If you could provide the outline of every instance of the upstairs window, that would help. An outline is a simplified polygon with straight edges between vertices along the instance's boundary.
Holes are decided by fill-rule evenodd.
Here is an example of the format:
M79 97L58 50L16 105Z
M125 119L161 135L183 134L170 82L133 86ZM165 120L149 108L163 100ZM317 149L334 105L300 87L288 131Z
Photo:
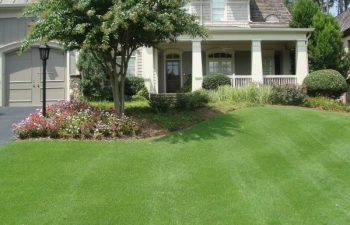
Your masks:
M225 0L212 0L212 21L216 22L220 21L224 21L225 17Z

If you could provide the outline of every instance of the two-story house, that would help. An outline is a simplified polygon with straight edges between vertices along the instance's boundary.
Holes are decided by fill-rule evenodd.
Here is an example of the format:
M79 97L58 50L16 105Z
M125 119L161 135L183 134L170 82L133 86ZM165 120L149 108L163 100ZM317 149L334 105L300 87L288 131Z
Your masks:
M177 43L164 43L152 48L144 48L137 50L129 65L129 74L133 76L139 76L144 78L151 93L174 93L179 92L188 79L192 79L192 89L196 90L201 88L203 77L213 73L222 73L230 76L234 87L242 86L252 82L269 84L276 83L296 83L301 84L308 72L308 65L307 42L311 29L299 29L289 28L290 15L282 0L194 0L186 6L187 12L198 16L198 23L202 24L207 28L209 35L206 39L195 39L185 36L179 37ZM21 40L25 37L30 19L20 18L21 10L31 0L0 0L0 88L0 106L40 105L40 63L36 47L22 55L18 55L17 51ZM69 93L71 76L77 73L75 66L76 55L72 53L65 54L57 44L50 45L55 48L50 59L48 71L49 86L48 95L49 101L64 100L69 100Z

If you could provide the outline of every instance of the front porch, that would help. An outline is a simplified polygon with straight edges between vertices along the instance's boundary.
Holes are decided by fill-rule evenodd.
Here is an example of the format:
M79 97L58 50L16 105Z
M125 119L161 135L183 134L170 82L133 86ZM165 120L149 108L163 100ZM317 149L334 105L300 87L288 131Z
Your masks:
M221 73L230 77L232 81L232 87L239 87L254 83L270 85L275 84L301 84L308 73L307 38L303 34L304 39L293 37L296 40L282 40L265 40L258 39L248 40L180 40L176 43L170 44L162 44L154 48L146 48L143 52L144 65L145 65L143 73L147 84L152 93L177 93L182 91L183 87L187 84L189 79L192 79L192 90L197 90L201 88L204 77L214 73Z

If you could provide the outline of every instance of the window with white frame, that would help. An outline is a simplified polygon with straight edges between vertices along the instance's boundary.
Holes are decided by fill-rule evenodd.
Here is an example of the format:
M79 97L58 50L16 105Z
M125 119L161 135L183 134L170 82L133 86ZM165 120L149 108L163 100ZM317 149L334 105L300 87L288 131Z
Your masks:
M225 19L225 4L226 6L225 0L212 0L212 20L213 22L224 21Z
M208 70L209 74L217 73L221 73L227 75L231 75L233 74L232 63L233 59L232 54L226 53L213 53L208 55Z
M134 51L129 60L128 67L126 75L129 76L136 76L136 51ZM119 56L117 60L120 64L121 62L121 60Z

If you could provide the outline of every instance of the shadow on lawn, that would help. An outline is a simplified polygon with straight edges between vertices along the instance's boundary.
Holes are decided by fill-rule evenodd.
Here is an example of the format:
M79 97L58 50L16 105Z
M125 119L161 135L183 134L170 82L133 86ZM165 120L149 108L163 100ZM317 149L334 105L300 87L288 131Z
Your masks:
M238 133L242 133L241 125L242 121L236 116L231 113L229 114L224 114L219 116L215 118L201 123L191 128L181 131L176 132L170 135L155 140L155 142L167 142L171 144L175 144L181 142L199 141L212 140L218 139L224 137L233 137Z

